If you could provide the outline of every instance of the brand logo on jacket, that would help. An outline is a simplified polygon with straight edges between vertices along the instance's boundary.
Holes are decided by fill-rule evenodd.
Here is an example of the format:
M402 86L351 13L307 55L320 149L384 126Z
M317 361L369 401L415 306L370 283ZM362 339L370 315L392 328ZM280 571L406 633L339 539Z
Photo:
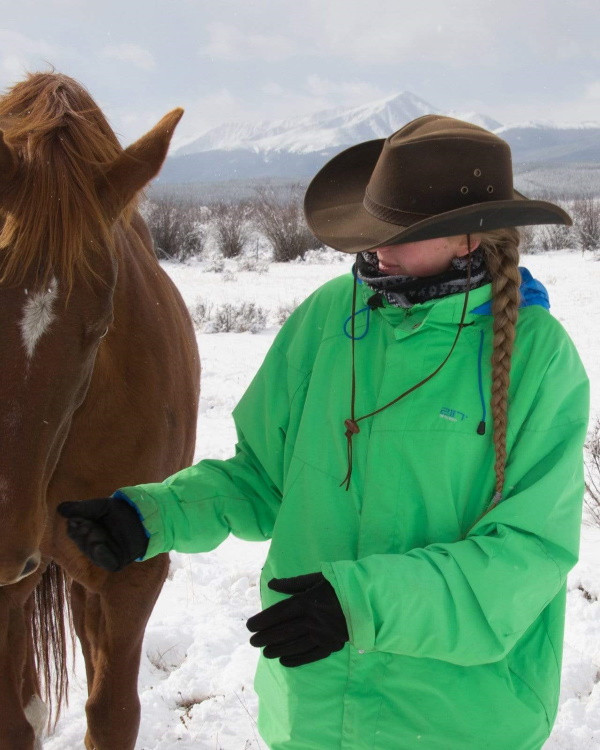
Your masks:
M442 418L454 422L461 422L468 418L469 416L460 411L446 407L443 407L438 415Z

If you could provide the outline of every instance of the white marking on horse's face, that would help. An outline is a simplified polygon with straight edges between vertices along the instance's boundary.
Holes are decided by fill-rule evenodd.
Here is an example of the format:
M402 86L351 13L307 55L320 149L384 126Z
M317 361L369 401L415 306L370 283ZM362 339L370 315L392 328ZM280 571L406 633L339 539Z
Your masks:
M36 292L30 295L26 292L28 296L23 312L23 317L20 323L21 333L28 356L31 360L34 353L36 345L56 317L53 308L58 296L58 282L53 278L47 290Z

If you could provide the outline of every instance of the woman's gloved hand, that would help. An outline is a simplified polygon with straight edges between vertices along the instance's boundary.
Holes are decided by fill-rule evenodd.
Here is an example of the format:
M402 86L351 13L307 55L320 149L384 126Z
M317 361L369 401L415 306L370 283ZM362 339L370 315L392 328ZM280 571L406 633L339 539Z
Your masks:
M349 639L346 620L334 589L321 572L288 578L271 579L268 584L269 588L277 592L292 595L288 599L280 601L247 620L247 628L255 634L250 639L251 646L264 647L263 655L267 658L279 658L282 665L288 667L300 666L325 658L335 651L341 650Z
M125 500L117 496L70 502L63 502L57 508L58 513L67 519L67 535L93 563L111 572L116 572L145 554L148 544L148 536L136 509Z

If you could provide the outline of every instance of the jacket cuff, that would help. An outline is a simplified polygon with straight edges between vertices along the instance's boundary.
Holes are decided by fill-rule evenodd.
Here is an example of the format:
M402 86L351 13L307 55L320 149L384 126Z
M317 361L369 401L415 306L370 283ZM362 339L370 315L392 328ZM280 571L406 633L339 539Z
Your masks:
M172 535L168 533L169 525L165 525L161 510L164 503L139 486L121 487L114 495L128 501L136 510L144 526L148 539L148 546L144 555L139 561L145 560L162 553L171 551L173 542ZM172 495L171 491L167 489L168 494ZM173 501L177 501L173 495Z
M349 584L355 577L355 563L351 561L339 561L331 563L322 563L321 572L333 587L337 595L346 619L350 643L358 650L366 652L375 651L375 641L376 635L373 619L369 616L370 610L370 604L366 595L364 586L352 585L353 594L351 598Z

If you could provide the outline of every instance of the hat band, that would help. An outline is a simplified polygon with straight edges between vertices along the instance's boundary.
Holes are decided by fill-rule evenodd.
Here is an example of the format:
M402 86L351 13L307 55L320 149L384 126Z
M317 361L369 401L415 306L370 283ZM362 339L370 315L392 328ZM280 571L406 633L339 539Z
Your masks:
M428 218L433 214L427 214L406 212L399 209L383 205L375 201L368 195L368 187L365 191L363 203L364 208L373 216L384 221L405 227Z

